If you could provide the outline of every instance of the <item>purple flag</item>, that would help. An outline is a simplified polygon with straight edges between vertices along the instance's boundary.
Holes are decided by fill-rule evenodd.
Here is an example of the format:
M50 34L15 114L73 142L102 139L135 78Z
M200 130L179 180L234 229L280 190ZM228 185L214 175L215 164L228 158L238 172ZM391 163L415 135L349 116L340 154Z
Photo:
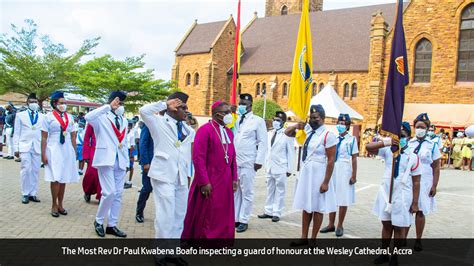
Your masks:
M409 84L407 55L405 37L403 25L403 1L398 0L397 7L397 16L394 28L394 33L392 41L391 53L387 83L385 96L381 132L397 140L400 138L400 132L403 116L405 96L405 87ZM392 151L395 152L398 150L398 146L392 146Z

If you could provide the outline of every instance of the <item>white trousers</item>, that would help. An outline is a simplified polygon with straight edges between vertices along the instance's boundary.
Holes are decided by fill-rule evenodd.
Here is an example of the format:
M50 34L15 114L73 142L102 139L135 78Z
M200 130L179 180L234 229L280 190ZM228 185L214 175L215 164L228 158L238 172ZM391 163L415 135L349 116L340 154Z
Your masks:
M155 220L154 224L155 228L155 238L176 239L180 240L184 225L184 220L187 208L188 194L189 190L187 185L179 185L178 182L174 183L167 183L151 178L150 180L152 185L155 208Z
M114 167L108 166L103 166L97 167L99 177L99 181L101 186L101 194L102 194L96 216L96 222L100 224L104 224L104 221L107 216L107 226L110 227L116 226L119 218L122 202L122 195L124 187L124 179L126 171L119 168L118 159L116 159Z
M28 152L24 152L20 153L21 163L21 168L20 172L21 178L21 189L22 195L27 196L36 196L37 194L39 174L41 163L41 154L35 153L33 148Z
M284 206L285 193L286 189L287 178L286 173L282 174L269 174L267 177L267 195L264 208L265 214L273 216L281 217Z
M12 135L11 137L12 128L7 128L6 131L6 138L7 152L8 152L7 156L14 156L14 143Z
M238 222L248 224L252 212L254 195L254 187L256 172L253 168L246 168L238 167L239 186L234 194L235 214L235 221Z

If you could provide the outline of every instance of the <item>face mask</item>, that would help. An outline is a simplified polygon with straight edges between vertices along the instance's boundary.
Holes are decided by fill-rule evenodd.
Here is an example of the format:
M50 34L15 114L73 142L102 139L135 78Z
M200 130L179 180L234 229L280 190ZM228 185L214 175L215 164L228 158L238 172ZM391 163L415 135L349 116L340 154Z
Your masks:
M320 123L315 121L313 122L309 122L309 124L313 130L317 130L321 125L322 124L318 124Z
M123 115L125 111L123 106L119 106L115 111L115 113L117 116L121 116Z
M81 127L77 130L80 132L83 132L84 130L85 129Z
M344 133L347 129L348 128L344 125L343 125L337 124L339 125L336 125L337 130L339 133L340 134Z
M427 135L431 137L434 137L435 135L436 134L432 131L428 131Z
M415 128L415 133L418 138L422 138L426 136L427 132L427 130L426 129L418 128L416 130Z
M38 111L39 109L39 104L37 103L32 103L28 104L29 109L33 111Z
M58 110L61 112L66 112L67 108L67 104L61 104L57 106Z
M227 125L231 124L233 121L233 116L230 114L226 114L223 118L223 122Z
M239 105L238 108L238 112L240 115L244 115L247 111L247 106L245 105Z
M407 145L407 139L406 137L402 137L400 140L400 145L402 149L406 147Z
M272 125L273 123L273 128L277 130L281 128L282 127L282 123L279 121L273 121Z

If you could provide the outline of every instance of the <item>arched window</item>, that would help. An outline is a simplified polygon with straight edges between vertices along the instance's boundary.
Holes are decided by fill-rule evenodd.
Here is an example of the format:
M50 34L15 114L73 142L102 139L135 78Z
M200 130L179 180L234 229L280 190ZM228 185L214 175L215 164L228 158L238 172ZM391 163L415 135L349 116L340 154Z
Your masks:
M256 86L256 96L260 95L260 91L261 93L260 88L260 83L257 83Z
M262 92L261 90L262 95L266 95L267 91L266 90L266 83L263 83L262 86Z
M319 85L319 88L318 93L322 91L325 85L325 84L321 82Z
M466 82L474 82L474 4L469 4L462 13L461 17L460 38L458 61L457 81Z
M344 85L343 95L344 99L349 98L350 94L349 93L349 85L350 84L346 83Z
M316 95L317 93L317 84L316 83L312 83L312 96Z
M241 93L242 84L240 83L238 83L237 94L238 95L242 94Z
M357 83L353 83L352 85L351 94L351 98L356 98L357 96L357 92L358 86L357 88Z
M282 96L284 97L288 95L288 85L287 83L283 83L282 90Z
M281 15L287 15L288 13L288 7L285 5L283 5L281 9Z
M424 38L417 43L415 53L415 63L414 82L421 83L428 83L430 82L432 63L432 45L430 41Z
M187 75L186 73L186 78L185 82L186 86L190 86L191 84L191 75L189 72Z
M200 79L199 81L200 78L199 73L195 73L194 78L194 84L195 86L199 85Z

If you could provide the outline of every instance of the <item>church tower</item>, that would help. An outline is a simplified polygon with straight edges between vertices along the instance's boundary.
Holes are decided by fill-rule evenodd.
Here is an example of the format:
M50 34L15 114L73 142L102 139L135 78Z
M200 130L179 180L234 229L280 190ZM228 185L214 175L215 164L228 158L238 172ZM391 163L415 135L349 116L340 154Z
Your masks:
M265 17L293 14L302 12L303 0L266 0L265 13ZM323 5L323 0L309 0L309 11L311 12L322 11Z

